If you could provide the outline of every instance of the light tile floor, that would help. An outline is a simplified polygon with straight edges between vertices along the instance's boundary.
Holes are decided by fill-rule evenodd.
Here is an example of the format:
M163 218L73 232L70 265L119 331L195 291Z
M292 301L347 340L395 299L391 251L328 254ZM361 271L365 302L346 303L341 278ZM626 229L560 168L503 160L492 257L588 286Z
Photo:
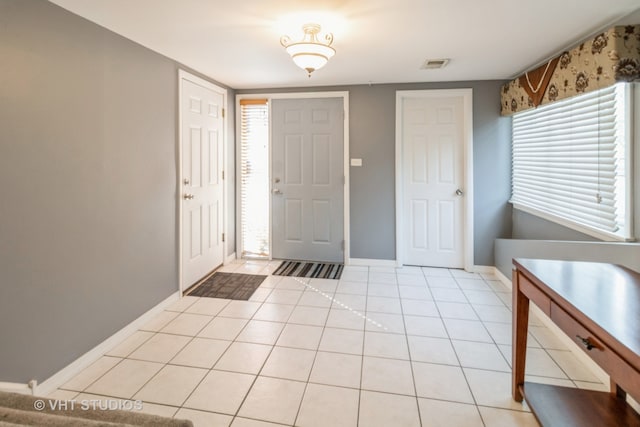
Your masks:
M511 332L510 291L495 277L456 270L410 267L404 268L346 267L340 281L269 276L248 302L204 298L184 297L49 396L64 399L127 399L144 401L143 412L192 419L197 427L308 426L455 426L533 426L538 425L526 406L513 401L510 394ZM527 371L528 380L603 390L604 385L547 329L533 317L530 329ZM223 267L221 271L255 274L270 274L279 262L238 261Z

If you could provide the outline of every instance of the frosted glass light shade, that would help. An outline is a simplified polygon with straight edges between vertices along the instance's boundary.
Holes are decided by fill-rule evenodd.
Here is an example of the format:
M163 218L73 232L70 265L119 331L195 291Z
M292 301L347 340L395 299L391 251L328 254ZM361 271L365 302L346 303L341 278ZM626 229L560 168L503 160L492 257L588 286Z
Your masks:
M320 44L310 43L295 43L288 46L286 49L291 56L296 65L310 73L323 67L327 63L330 58L334 56L335 51L332 47Z
M333 40L333 35L328 33L325 37L326 41L324 44L318 40L317 35L320 30L320 26L316 24L307 24L303 26L304 35L303 40L299 42L291 43L289 37L285 36L281 37L281 43L292 58L295 64L299 67L307 71L310 77L312 72L325 66L329 59L335 55L336 51L330 46Z

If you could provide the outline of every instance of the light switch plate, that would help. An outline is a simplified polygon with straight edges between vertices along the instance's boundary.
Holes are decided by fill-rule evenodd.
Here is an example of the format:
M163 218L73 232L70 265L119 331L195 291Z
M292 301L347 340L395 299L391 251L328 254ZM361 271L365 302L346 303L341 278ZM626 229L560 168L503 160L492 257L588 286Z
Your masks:
M351 166L358 166L358 167L362 166L362 159L360 158L351 158L350 163Z

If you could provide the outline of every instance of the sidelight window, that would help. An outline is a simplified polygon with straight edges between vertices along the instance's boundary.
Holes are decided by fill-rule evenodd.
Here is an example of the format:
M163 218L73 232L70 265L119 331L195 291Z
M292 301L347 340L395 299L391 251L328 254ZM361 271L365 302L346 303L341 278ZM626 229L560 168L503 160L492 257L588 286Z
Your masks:
M242 257L267 257L269 253L269 155L268 147L269 139L269 115L267 99L240 99L240 106L240 193L241 227L240 234L242 242Z

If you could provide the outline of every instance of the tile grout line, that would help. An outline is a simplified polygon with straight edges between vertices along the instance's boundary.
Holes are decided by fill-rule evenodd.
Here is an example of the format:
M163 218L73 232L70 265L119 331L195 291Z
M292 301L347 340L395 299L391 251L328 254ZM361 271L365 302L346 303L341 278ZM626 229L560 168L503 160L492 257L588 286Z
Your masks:
M366 319L363 328L363 337L361 349L360 362L360 377L358 395L358 399L356 419L356 426L360 426L360 418L362 402L363 383L364 373L364 352L365 340L366 338L364 333L366 329ZM368 294L369 282L370 268L366 267L367 280L366 282L367 291L364 297L364 309L365 313L367 312L368 302Z
M185 404L193 394L197 388L201 385L204 380L210 373L217 362L221 359L231 346L230 344L216 361L212 367L207 369L205 374L195 386L179 406L179 410L175 413L184 408L184 402ZM212 319L203 326L199 330L193 337L192 335L190 342L192 342L197 336L200 333L210 324L211 324L221 311L222 311L230 304L231 300L230 300L218 311L213 316L212 314ZM167 363L153 376L144 384L134 395L138 393L163 369L171 363L168 363L176 357L179 352ZM194 302L181 313L185 313L187 309L194 305L197 301ZM166 324L163 328L173 321L175 318ZM195 409L193 408L185 408L186 409ZM199 369L204 369L202 368L196 368ZM206 316L211 316L210 314ZM236 340L234 339L232 343ZM188 345L188 343L184 346Z
M293 425L297 425L297 422L301 412L304 401L310 382L311 374L316 361L320 346L326 330L326 326L331 308L331 305L327 312L322 331L320 338L318 342L318 347L316 348L312 363L308 373L304 388L298 408L295 415ZM319 291L312 287L310 288L317 292ZM303 284L306 286L310 286L311 285ZM322 295L324 296L324 292ZM334 294L335 296L335 289ZM337 290L337 284L336 287ZM298 305L295 306L298 307Z
M403 305L400 301L400 308L404 330L405 341L407 346L407 351L409 359L409 366L411 371L412 381L414 391L415 395L415 400L419 423L421 427L423 424L422 419L422 415L420 409L420 400L417 389L416 378L410 344L409 340L409 336L407 332L407 328ZM425 276L425 287L427 287L426 280ZM421 271L424 277L424 271ZM396 281L397 279L397 273L396 275Z
M478 403L476 397L473 392L466 373L459 356L458 352L453 344L453 340L450 333L446 323L444 321L445 317L442 317L442 313L440 311L440 315L451 346L458 362L459 369L462 374L468 389L470 395L473 400L476 410L480 417L482 423L486 426L486 424L478 408ZM451 274L453 280L459 288L459 285L455 277ZM468 300L467 296L463 293L464 296L469 306L473 308Z
M171 358L168 362L162 363L163 366L142 385L137 391L133 393L132 398L137 394L145 387L155 378L168 366L170 366L170 361L187 345L194 340L197 335L197 332L194 336L190 337L190 340ZM183 407L182 405L186 402L193 392L200 384L207 374L206 372L205 374L195 387L183 401L179 406L178 412ZM183 310L180 314L163 326L160 330L155 333L154 337L162 332L159 332L166 327L171 323L178 317L186 311ZM215 314L210 321L200 328L199 333L208 325L215 319ZM127 360L136 360L134 359L130 359L127 356ZM188 307L190 307L198 301L195 302ZM150 362L153 363L161 363L159 362ZM155 402L147 402L152 404ZM133 352L128 355L131 356ZM225 307L229 304L227 303Z
M217 359L205 375L191 391L187 397L183 402L180 409L183 409L186 402L192 397L194 393L202 383L207 376L209 376L212 371L214 371L217 364L224 356L228 352L232 345L236 342L237 338L247 326L264 304L264 301L260 303L260 307L254 312L243 327L235 336L229 345ZM232 424L235 419L254 384L258 377L259 373L253 380L251 385L248 389L242 401L236 410L235 414L231 415L232 419ZM230 304L228 303L214 316L214 320L222 310ZM265 363L271 352L274 346L271 346L271 350L265 359ZM207 324L213 323L213 319ZM189 410L194 408L185 408ZM280 334L283 333L281 329ZM233 373L239 373L238 371ZM224 415L230 415L229 413Z
M176 319L175 318L166 323L160 330L148 331L140 329L135 332L151 332L150 336L137 345L124 357L114 356L105 354L101 357L109 357L121 359L114 366L110 368L81 391L71 390L77 397L97 381L111 371L125 360L142 361L153 363L159 363L152 361L148 361L129 357L150 340L161 334L165 335L182 336L191 338L165 363L161 363L161 368L132 395L134 396L138 393L161 372L168 366L175 366L191 368L200 368L192 366L171 363L185 348L197 338L212 340L221 340L218 338L200 337L196 336L216 318L242 319L247 321L246 323L230 342L230 344L218 358L211 368L206 369L206 373L196 386L192 389L188 396L180 406L169 405L158 403L160 405L177 408L173 416L175 417L181 409L198 410L193 408L187 408L183 406L184 404L192 395L209 373L215 370L215 366L228 351L231 346L236 343L242 343L259 344L251 341L240 341L238 338L248 326L252 320L283 325L276 337L274 342L270 344L271 348L252 382L237 409L233 415L208 410L200 411L208 413L216 413L231 417L231 423L235 422L237 418L241 418L239 414L257 380L261 375L264 369L287 325L314 326L318 327L321 325L309 323L302 323L311 321L304 319L300 320L296 323L290 322L296 310L300 307L308 307L322 309L326 309L326 313L322 327L322 332L316 348L306 380L292 380L288 378L281 378L274 376L263 375L263 377L304 383L304 387L300 401L296 413L293 424L297 423L302 411L302 406L305 398L309 390L309 384L316 384L331 387L338 387L353 390L357 388L346 386L339 386L332 384L325 384L321 382L312 382L310 378L317 360L321 342L325 335L328 325L330 316L333 310L342 310L334 304L335 298L340 282L338 279L338 283L331 296L331 304L327 307L322 307L307 305L301 302L302 297L305 293L301 293L294 304L268 303L270 304L291 305L292 309L285 320L267 320L255 319L256 314L267 302L266 300L270 297L274 290L278 289L277 284L270 288L262 288L271 290L261 301L252 301L260 303L258 307L249 318L220 315L229 305L229 302L216 314L194 335L185 335L177 333L169 333L161 331ZM415 301L432 301L439 316L424 316L417 314L414 316L422 318L430 318L439 319L443 326L449 342L452 346L458 362L457 366L461 368L469 389L469 384L452 341L452 339L437 302L433 296L431 300L425 300L418 298L404 298L399 294L400 286L398 278L398 272L396 268L395 280L396 278L395 288L398 292L398 297L392 299L397 300L400 305L400 312L407 349L413 384L413 388L416 400L419 421L422 425L422 415L420 411L420 404L413 365L414 362L410 351L409 340L410 336L425 337L432 337L429 335L419 335L409 334L407 330L407 320L405 316L405 308L403 304L404 300ZM362 331L363 337L360 357L360 378L358 392L357 414L356 419L358 424L361 422L360 417L361 413L362 395L363 391L402 396L408 396L400 393L381 392L374 390L363 389L364 362L367 333L381 333L395 335L400 335L394 330L367 330L368 323L366 319L362 329L336 326L331 326L331 328L343 330ZM480 317L474 303L471 302L462 288L459 288L468 302L467 303L476 315L483 328L488 334L491 339L494 346L498 346L495 338L488 329L486 323L497 323L506 324L503 322L486 322ZM367 288L365 295L359 295L364 297L364 316L360 313L365 320L370 313L369 310L369 279L371 272L370 268L366 266L368 280L364 283ZM521 411L500 407L488 405L480 405L475 401L475 396L471 393L474 400L474 405L480 416L481 422L485 422L479 410L480 407L493 408L500 410L504 410L521 413L531 413L527 411ZM389 356L370 356L388 360L403 360L405 359ZM462 404L461 402L453 401L444 399L428 398L432 400ZM339 351L325 350L329 353L348 355L353 355L350 353L344 353ZM195 301L178 313L178 316L185 313L195 302ZM557 364L557 362L548 353L547 348L541 345L541 347L550 358ZM421 277L428 278L424 269L420 269ZM499 372L504 371L495 371L490 369L472 368L484 371ZM424 286L431 295L431 289L427 282ZM379 314L392 315L396 315L393 313L379 312ZM300 349L297 347L279 346L283 348ZM485 341L463 340L459 341L478 342L483 342ZM450 272L449 273L458 286L457 278L452 276ZM259 418L248 417L248 418L263 421L267 421ZM433 365L447 365L449 364L429 363ZM236 371L229 371L218 369L218 371L231 372L238 372ZM374 318L378 312L371 312ZM199 313L189 313L187 314L206 315ZM499 348L502 358L506 358ZM575 380L567 376L575 384ZM491 291L494 295L496 291L492 289ZM385 295L378 298L388 298ZM490 306L493 304L478 304ZM381 271L378 273L386 273L386 271ZM147 402L151 404L157 404L153 402ZM221 341L228 341L225 338ZM237 268L242 268L242 264ZM483 277L482 281L487 281ZM391 320L396 321L392 318L388 318ZM285 287L281 290L287 290ZM378 295L370 295L373 296L378 297ZM59 390L65 390L60 387ZM269 271L268 275L272 275ZM565 371L560 367L561 371ZM176 312L171 310L165 310L169 311ZM500 298L503 303L505 302Z
M235 413L232 417L232 424L238 417L240 412L248 397L256 383L267 361L273 352L273 351L276 346L277 342L282 335L288 323L288 319L293 315L293 309L287 317L287 319L283 322L285 325L280 331L277 338L275 340L273 345L271 345L271 349L265 359L243 398L235 412ZM242 332L241 330L235 337L233 343L235 340ZM267 422L271 422L263 419L259 421ZM280 282L283 279L280 279L276 284ZM269 274L270 277L274 275ZM262 304L266 303L266 299L264 303Z
M452 346L460 365L462 374L464 378L475 405L476 412L477 412L483 425L486 426L486 422L479 408L478 402L471 386L468 378L467 373L463 367L458 354L452 340L451 341ZM479 320L480 317L475 309L469 300L466 294L463 291L463 294L467 300L469 305L474 313ZM493 337L486 328L484 324L482 323L483 328L487 333L494 343L498 352L502 355ZM459 284L454 276L454 281L459 285Z

